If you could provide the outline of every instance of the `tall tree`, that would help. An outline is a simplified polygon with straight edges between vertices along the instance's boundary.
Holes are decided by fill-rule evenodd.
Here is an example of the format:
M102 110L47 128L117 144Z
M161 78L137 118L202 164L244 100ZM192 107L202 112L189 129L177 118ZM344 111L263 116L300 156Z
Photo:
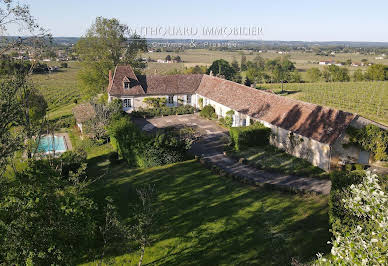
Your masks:
M146 65L138 57L139 53L147 50L146 40L136 35L129 36L128 27L115 18L109 19L101 17L97 17L94 23L87 32L86 35L79 40L76 45L76 50L80 57L82 64L82 68L79 74L79 78L81 87L87 96L92 96L104 92L108 84L108 79L109 71L119 64L128 64L132 66L137 74Z
M266 64L266 69L270 72L272 77L272 81L276 82L280 82L282 84L281 87L283 92L283 84L285 81L289 81L291 77L291 73L295 70L295 65L289 59L289 57L285 56L285 57L273 59L274 60L268 60Z
M311 83L312 82L316 82L320 81L322 74L319 68L315 67L311 68L307 70L307 75Z
M326 67L324 71L323 72L323 76L327 83L328 82L342 82L349 81L350 79L349 73L348 69L344 67L340 67L335 65L331 65L327 67Z
M47 30L40 26L39 25L36 20L31 14L29 5L21 4L17 1L11 0L0 0L0 37L1 45L0 52L0 56L12 48L28 45L29 47L33 46L38 45L40 46L46 42L47 37L51 37ZM24 36L30 36L28 37L6 37L12 35L7 31L10 27L19 32Z
M241 60L241 71L246 71L247 69L247 59L245 55L242 55Z
M386 72L385 74L385 69L384 65L380 64L375 64L368 67L366 73L366 77L370 80L378 81L382 81L385 80L386 76L385 78Z
M228 61L221 59L214 61L211 66L207 69L207 74L210 74L210 72L218 76L221 76L225 78L226 79L231 80L233 79L236 72L235 71L230 65Z
M21 135L11 131L15 127L16 123L20 118L20 108L18 100L16 96L19 90L20 86L22 86L24 81L23 79L15 78L4 78L0 80L0 149L0 178L5 170L6 166L16 150L21 147Z

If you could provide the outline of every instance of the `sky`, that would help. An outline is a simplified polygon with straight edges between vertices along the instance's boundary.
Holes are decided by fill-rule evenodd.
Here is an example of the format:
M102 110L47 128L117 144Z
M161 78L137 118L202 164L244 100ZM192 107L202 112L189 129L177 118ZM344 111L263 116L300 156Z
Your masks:
M388 0L371 0L367 1L353 0L327 0L323 1L287 0L248 1L240 0L185 1L153 0L132 1L116 0L68 0L64 1L52 0L24 0L30 5L32 15L36 17L39 23L50 30L54 37L78 37L83 36L97 16L109 18L116 18L133 29L151 29L159 29L163 28L164 36L171 35L171 28L182 32L184 28L201 31L205 28L219 28L226 29L222 38L228 37L232 29L239 28L261 28L260 34L245 34L244 38L267 40L306 41L355 41L388 42ZM199 38L198 33L191 36Z

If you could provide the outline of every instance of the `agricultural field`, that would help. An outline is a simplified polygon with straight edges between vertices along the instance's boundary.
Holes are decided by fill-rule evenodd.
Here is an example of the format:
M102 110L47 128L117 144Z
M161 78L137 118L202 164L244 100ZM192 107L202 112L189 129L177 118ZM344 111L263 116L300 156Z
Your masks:
M368 118L374 120L383 124L388 125L388 82L336 82L332 83L292 83L284 84L285 96L304 101L335 108L359 114ZM276 93L281 94L281 84L259 84L257 88L264 89L269 89Z
M334 60L335 61L343 62L350 59L354 62L360 63L362 59L367 59L369 62L383 64L388 64L388 59L378 60L375 59L376 55L363 55L355 53L339 53L332 56L320 56L313 53L299 52L294 51L280 54L276 51L258 52L247 50L233 50L217 51L205 49L187 49L182 52L158 52L146 53L141 56L144 58L150 58L155 60L160 59L165 59L167 55L174 57L179 55L183 61L182 63L162 64L164 63L151 63L146 70L148 74L164 74L174 69L183 69L186 67L191 67L197 65L204 65L209 66L214 61L218 59L224 59L231 62L235 59L240 62L242 54L246 56L248 60L253 60L258 55L267 59L273 59L287 54L295 64L296 68L301 72L303 79L306 79L305 73L308 68L317 67L322 70L324 66L316 64L313 64L313 62ZM365 70L367 67L348 67L350 75L351 74L358 69Z
M70 104L74 104L74 100L79 100L80 96L80 92L77 83L77 74L80 68L80 64L77 62L68 62L68 68L60 68L58 72L54 72L49 74L34 74L32 77L32 81L35 85L41 92L44 96L48 104L50 112L54 112L59 109L64 108ZM53 62L48 65L59 65L59 62Z

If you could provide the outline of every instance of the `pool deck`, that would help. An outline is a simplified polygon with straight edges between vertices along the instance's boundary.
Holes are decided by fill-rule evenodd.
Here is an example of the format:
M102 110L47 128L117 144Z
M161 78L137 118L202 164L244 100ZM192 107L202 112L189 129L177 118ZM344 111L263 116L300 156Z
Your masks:
M66 151L71 150L73 149L68 133L56 133L53 135L58 136L62 137L63 136L65 140L66 150Z

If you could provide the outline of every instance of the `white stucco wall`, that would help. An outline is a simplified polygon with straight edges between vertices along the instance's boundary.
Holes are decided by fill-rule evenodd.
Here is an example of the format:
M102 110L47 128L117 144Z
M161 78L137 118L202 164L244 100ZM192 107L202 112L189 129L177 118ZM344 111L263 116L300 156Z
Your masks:
M327 171L330 170L330 146L327 144L321 143L317 141L300 135L295 133L291 133L291 131L272 125L264 121L261 121L264 125L272 129L272 134L270 140L271 145L275 146L281 149L294 156L305 159L315 166Z
M168 95L161 95L141 96L121 96L120 98L108 95L108 102L110 102L114 99L132 99L132 107L130 108L123 108L123 110L129 113L141 107L142 108L148 108L147 104L143 102L146 97L147 98L153 97L154 98L164 98L168 99ZM176 94L178 95L174 95L174 103L172 104L167 104L167 106L172 107L179 106L177 105L183 104L187 104L187 95L191 95L189 94ZM192 93L191 98L191 105L195 107L196 99L196 95Z

